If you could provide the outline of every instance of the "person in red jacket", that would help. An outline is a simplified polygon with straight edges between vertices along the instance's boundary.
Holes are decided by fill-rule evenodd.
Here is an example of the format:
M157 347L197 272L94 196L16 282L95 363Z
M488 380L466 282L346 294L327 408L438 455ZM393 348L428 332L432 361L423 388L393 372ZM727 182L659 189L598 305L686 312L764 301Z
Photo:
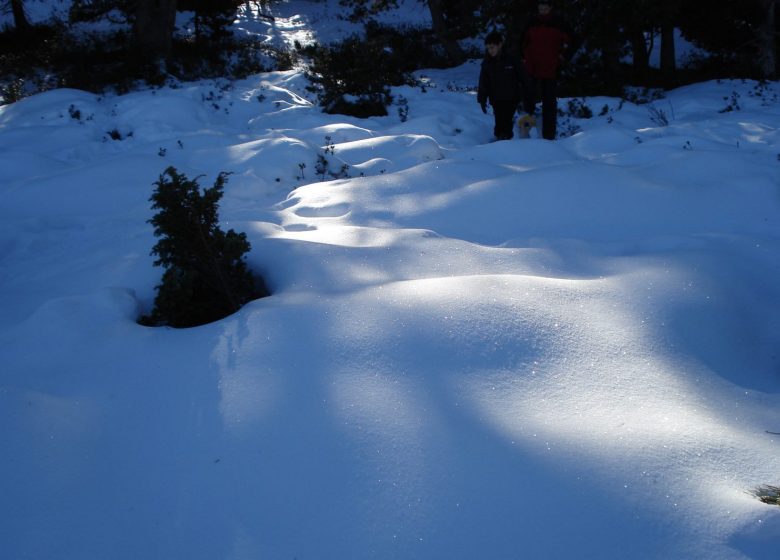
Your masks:
M542 104L542 137L551 141L556 138L557 122L557 76L561 63L570 60L579 47L580 39L559 15L554 14L551 0L539 0L538 5L538 14L532 15L525 27L521 36L521 44L527 78L523 103L526 112L533 115L540 93Z

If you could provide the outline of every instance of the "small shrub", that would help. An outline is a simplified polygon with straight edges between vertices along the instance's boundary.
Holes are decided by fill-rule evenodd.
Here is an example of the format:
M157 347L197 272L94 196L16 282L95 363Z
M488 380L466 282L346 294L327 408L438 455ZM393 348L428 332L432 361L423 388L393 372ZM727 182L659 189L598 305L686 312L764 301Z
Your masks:
M751 97L761 99L761 106L770 106L776 104L780 98L778 93L767 80L760 80L748 94Z
M340 179L349 178L349 165L341 161L335 159L335 146L331 136L325 136L325 145L323 148L323 153L318 154L315 164L315 172L322 182L328 177L335 179ZM333 162L339 168L330 167Z
M665 98L665 93L662 89L645 87L643 88L625 87L622 92L621 96L621 100L630 102L639 105L651 103Z
M149 326L189 327L209 323L232 314L249 301L268 295L264 285L256 286L255 281L244 260L244 256L251 248L244 233L223 232L218 225L218 203L222 196L228 173L221 173L212 187L201 191L196 178L191 180L172 167L168 167L155 184L157 188L151 197L152 208L159 211L149 221L154 227L155 236L160 238L151 253L158 257L154 264L165 268L161 284L157 286L157 294L151 314L140 318L139 323Z
M408 99L403 96L399 96L396 103L398 107L397 110L399 118L402 123L407 122L409 113L409 108Z
M559 112L559 114L571 116L572 118L589 119L593 117L593 113L586 103L585 98L575 98L568 100L567 105L565 110Z
M724 97L724 100L727 101L727 105L722 109L717 112L721 113L725 113L735 111L740 111L741 109L739 102L740 94L735 91L731 93L731 97Z
M765 485L761 485L749 493L754 496L764 503L772 505L780 505L780 486Z
M23 98L24 97L25 81L23 78L18 78L10 77L7 83L4 84L0 83L0 105L13 103Z
M657 125L663 127L669 126L669 119L665 111L659 108L654 105L648 105L648 111L651 121Z
M577 124L568 116L564 116L559 122L557 129L557 138L566 138L574 135L583 129Z
M133 131L131 131L124 133L117 128L112 128L114 129L109 130L103 138L104 141L110 140L117 141L122 141L129 138L133 137Z

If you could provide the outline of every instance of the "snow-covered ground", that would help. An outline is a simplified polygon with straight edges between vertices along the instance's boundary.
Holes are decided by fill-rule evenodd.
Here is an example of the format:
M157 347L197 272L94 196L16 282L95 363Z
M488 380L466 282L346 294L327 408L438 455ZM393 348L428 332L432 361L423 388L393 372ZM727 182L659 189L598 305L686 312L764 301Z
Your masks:
M363 120L321 113L308 96L299 72L268 73L236 83L204 82L113 97L59 89L0 108L0 557L7 559L515 559L524 558L775 559L780 542L780 508L762 504L748 493L760 484L780 484L780 436L780 394L780 83L712 82L682 88L647 106L606 98L589 98L593 119L561 119L561 129L580 132L551 143L536 138L490 143L493 117L481 114L473 92L479 65L474 60L459 68L419 73L428 86L393 89L409 106L405 123L394 105L388 117ZM162 271L152 266L151 185L169 165L209 186L220 171L232 171L220 209L224 227L246 232L253 248L247 262L265 277L274 294L215 324L184 330L141 327L134 321L151 306ZM324 181L315 168L320 155L348 176ZM288 2L275 9L289 22L305 2Z

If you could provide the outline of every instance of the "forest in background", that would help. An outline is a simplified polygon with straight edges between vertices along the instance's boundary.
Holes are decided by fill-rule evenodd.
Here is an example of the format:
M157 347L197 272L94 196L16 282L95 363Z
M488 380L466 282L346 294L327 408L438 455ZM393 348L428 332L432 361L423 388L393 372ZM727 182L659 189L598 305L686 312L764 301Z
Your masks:
M357 81L345 89L322 97L371 95L378 86L398 85L408 80L410 72L420 68L457 66L467 59L481 56L479 39L490 30L500 29L515 46L524 21L535 9L535 0L418 0L430 13L431 28L391 28L377 23L375 17L384 10L399 8L399 0L340 0L344 13L340 17L364 24L364 32L332 45L298 45L290 50L231 32L231 27L241 9L259 18L272 19L275 0L72 0L66 13L42 22L31 23L22 0L3 0L0 4L13 22L0 31L0 95L5 104L38 92L63 86L95 92L112 91L125 92L139 87L214 77L240 78L263 71L291 69L305 59L321 84ZM728 78L777 79L778 71L777 51L779 22L777 0L683 0L616 2L605 0L575 0L557 3L556 8L583 38L583 45L572 63L562 70L561 95L622 95L626 87L669 88L710 79ZM679 38L697 47L696 54L680 55ZM660 52L659 64L651 64L651 52Z

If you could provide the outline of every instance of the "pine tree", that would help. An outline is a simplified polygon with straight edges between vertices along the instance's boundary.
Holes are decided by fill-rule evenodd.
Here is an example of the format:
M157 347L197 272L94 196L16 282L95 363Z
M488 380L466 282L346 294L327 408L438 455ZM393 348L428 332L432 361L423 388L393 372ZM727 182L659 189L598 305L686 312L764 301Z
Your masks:
M248 301L267 295L264 286L256 289L253 277L244 260L244 256L251 248L245 234L230 230L225 234L218 225L218 203L222 196L228 173L220 173L212 187L201 191L196 178L191 180L170 166L164 172L155 184L157 188L151 197L152 208L159 211L149 221L154 227L155 236L160 238L150 253L158 257L154 264L165 268L161 284L157 286L157 292L152 313L138 321L146 325L166 325L174 327L188 327L208 323L232 314Z
M228 28L234 21L239 6L245 3L245 0L177 0L177 7L178 11L190 11L194 12L195 37L198 42L208 38L212 42L218 42L222 39L230 37L231 33Z

